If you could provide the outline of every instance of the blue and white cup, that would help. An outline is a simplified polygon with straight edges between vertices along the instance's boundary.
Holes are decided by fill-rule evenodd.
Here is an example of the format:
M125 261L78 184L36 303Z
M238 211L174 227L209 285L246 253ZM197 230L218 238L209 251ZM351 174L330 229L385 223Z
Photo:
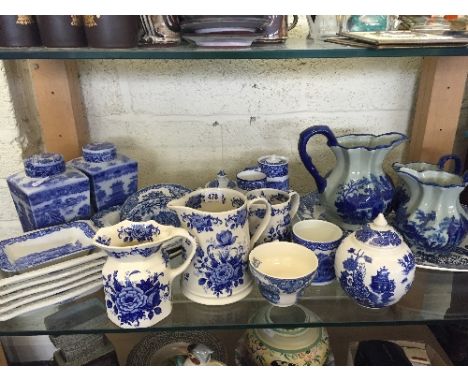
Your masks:
M249 191L246 195L248 201L257 198L265 198L271 206L271 218L269 223L257 242L260 243L275 241L275 240L284 241L291 241L292 221L298 210L300 202L300 197L298 193L294 191L284 191L275 189L266 188ZM259 205L253 205L249 212L248 221L249 219L249 227L252 236L255 231L256 233L257 228L262 222L266 212L265 206Z
M282 190L289 190L288 158L283 156L273 155L269 155L267 156L263 156L258 159L258 163L260 171L266 174L267 180L267 187Z
M237 174L237 185L239 189L245 193L252 190L264 188L266 187L267 179L266 175L259 171L250 169L248 170L243 170Z
M344 236L343 231L335 224L322 220L303 220L293 225L292 234L293 238L292 242L302 245L315 253L318 259L319 263L317 271L314 276L312 281L312 285L326 285L331 283L336 278L334 266L336 251Z

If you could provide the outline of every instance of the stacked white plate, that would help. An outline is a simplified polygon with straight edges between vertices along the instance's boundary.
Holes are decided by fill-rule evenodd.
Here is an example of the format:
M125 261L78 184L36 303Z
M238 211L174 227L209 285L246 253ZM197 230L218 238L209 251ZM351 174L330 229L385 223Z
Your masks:
M94 292L102 288L101 271L108 255L103 251L94 249L91 243L96 229L88 222L75 222L66 225L42 229L0 242L0 268L3 272L0 278L0 321L4 321L28 312L45 307L72 301L83 296Z

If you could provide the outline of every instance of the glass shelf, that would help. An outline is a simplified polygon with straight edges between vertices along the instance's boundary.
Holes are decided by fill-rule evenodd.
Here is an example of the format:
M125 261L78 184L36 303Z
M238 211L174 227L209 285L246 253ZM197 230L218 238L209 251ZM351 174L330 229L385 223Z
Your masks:
M245 329L251 327L288 327L319 326L338 327L353 326L404 325L468 321L468 273L454 273L417 269L415 281L411 290L399 303L387 308L374 310L361 307L348 297L344 293L336 281L328 286L319 287L313 286L308 288L299 303L316 314L322 321L305 324L301 322L296 322L288 312L289 308L274 308L280 310L273 324L256 325L249 322L257 311L269 303L259 295L256 285L250 296L234 304L222 306L204 306L187 300L177 289L178 282L174 283L173 306L172 313L166 318L150 328L136 329L121 329L108 320L104 308L104 300L102 291L67 304L34 311L0 323L0 335L49 335L91 333L113 333L139 331L157 331L215 329ZM96 297L100 310L101 319L91 321L100 323L73 326L66 320L58 320L59 324L51 330L46 329L45 318L59 311L64 314L68 308L77 309L77 305ZM81 315L76 313L76 318Z
M410 47L377 49L350 47L321 41L315 42L305 39L290 39L284 44L259 45L246 48L200 48L187 44L171 47L144 47L129 49L64 48L0 48L0 59L143 59L288 59L311 58L340 58L363 57L396 57L429 56L468 56L468 47L464 46L456 47Z

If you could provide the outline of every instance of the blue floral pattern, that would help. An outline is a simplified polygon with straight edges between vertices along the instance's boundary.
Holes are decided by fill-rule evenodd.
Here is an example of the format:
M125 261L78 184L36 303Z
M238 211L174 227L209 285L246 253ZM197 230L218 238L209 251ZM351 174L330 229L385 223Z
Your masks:
M415 262L415 258L411 252L410 252L406 254L403 257L397 261L402 266L403 270L403 273L406 277L400 282L403 283L407 283L406 287L405 287L407 291L409 290L412 284L412 282L408 282L408 275L414 271L416 266Z
M196 253L194 267L197 271L198 283L201 286L207 291L211 291L217 298L223 295L231 296L233 288L237 287L244 284L245 273L247 268L247 262L242 260L245 254L245 250L242 245L234 246L237 239L230 230L224 230L216 234L216 241L212 241L208 247L206 253L199 247Z
M384 175L377 176L371 173L370 178L366 177L356 180L350 180L348 183L340 185L337 190L335 205L337 213L345 223L352 224L365 224L374 219L380 213L386 212L391 204L394 192L393 185L389 178Z
M194 213L189 214L183 213L182 216L182 221L186 223L189 229L195 229L199 233L204 232L208 232L213 231L213 226L221 225L224 222L220 219L211 215L202 215Z
M364 280L366 273L366 263L372 263L372 258L364 254L362 250L356 251L353 247L347 251L350 255L347 259L343 261L343 265L344 269L339 276L340 283L345 292L356 300L359 304L367 307L378 308L385 307L393 302L395 287L395 281L391 279L388 269L384 266L379 269L376 274L371 276L371 283L368 287Z
M141 321L153 319L154 316L162 313L161 303L169 299L170 295L169 285L161 282L161 278L165 275L163 272L154 274L137 282L131 281L130 276L140 271L131 272L125 275L124 281L118 281L118 271L114 271L113 273L103 276L104 287L105 291L107 309L111 310L117 317L121 324L136 327L140 326Z
M237 213L228 216L228 217L225 221L225 225L231 229L233 229L244 226L247 220L247 210L245 209L240 209Z
M402 241L398 234L394 231L390 230L384 231L374 230L367 224L357 231L355 235L357 240L366 243L376 246L383 247L389 247L391 246L396 247L401 245Z
M104 245L109 246L111 242L111 238L105 235L101 235L103 236L99 236L96 238L96 242L97 242Z
M131 242L135 241L140 242L152 242L160 233L160 229L152 224L146 224L142 223L140 224L136 223L129 226L122 226L117 229L118 237L124 240L124 242Z
M459 220L453 216L447 216L442 219L439 224L435 224L436 218L436 211L425 211L418 209L414 212L414 217L411 221L407 215L405 206L398 209L396 217L396 224L398 228L408 242L416 252L433 254L434 253L449 253L455 250L462 241L468 229L468 222L462 216Z

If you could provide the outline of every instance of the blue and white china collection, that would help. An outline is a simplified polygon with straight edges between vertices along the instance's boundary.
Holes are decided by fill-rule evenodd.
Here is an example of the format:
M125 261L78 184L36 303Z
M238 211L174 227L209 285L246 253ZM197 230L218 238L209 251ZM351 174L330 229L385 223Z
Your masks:
M140 222L133 222L125 220L116 225L102 228L96 232L94 239L95 246L102 249L108 254L108 258L102 269L106 306L109 319L121 328L150 327L169 315L172 309L171 296L171 285L174 278L180 274L187 268L194 257L197 245L194 238L184 229L161 225L154 221ZM172 240L184 240L187 248L187 254L183 263L174 269L169 266L170 260L169 255L164 249Z
M83 147L83 156L66 163L60 154L48 153L33 156L24 161L25 170L9 177L7 181L23 229L30 232L0 242L0 269L6 277L0 278L0 322L39 308L74 300L104 287L106 305L109 319L122 328L141 328L155 325L171 313L171 284L179 274L182 294L190 300L203 305L225 305L235 303L250 295L256 282L261 296L279 309L296 304L307 288L318 288L334 282L362 307L383 308L395 304L410 290L417 266L437 270L468 271L468 250L466 243L468 209L459 203L459 195L467 186L468 175L460 175L460 160L454 155L443 156L436 165L420 162L392 165L399 181L396 196L393 183L381 167L387 153L407 139L403 134L392 132L380 135L356 134L336 137L329 127L318 125L304 130L299 137L299 155L306 168L314 177L318 191L301 196L289 186L288 158L274 154L260 156L256 164L237 172L235 183L221 169L215 178L194 191L179 184L155 184L137 190L138 166L136 161L119 154L113 143L94 143ZM335 168L324 178L320 175L306 149L309 139L316 135L324 135L337 160ZM442 169L451 159L455 165L453 174ZM170 267L174 257L179 257L177 269Z
M364 225L344 239L336 251L335 262L335 270L336 276L344 291L360 305L370 308L383 308L397 303L411 288L414 278L416 266L414 256L402 237L393 227L388 224L381 212L370 224Z
M301 160L314 179L321 197L321 202L326 208L327 219L345 229L355 230L361 225L369 223L380 213L386 213L391 205L394 193L394 187L390 178L383 170L383 161L387 154L395 147L407 139L405 135L398 133L388 133L379 135L363 134L354 134L336 137L328 126L318 125L306 129L300 135L298 147ZM336 156L336 166L325 178L320 175L306 149L308 141L315 135L324 135L327 139L327 144Z
M292 190L288 192L275 189L263 188L250 191L246 194L248 200L259 198L263 198L267 200L271 207L271 218L267 227L260 237L257 243L268 242L277 240L284 241L291 241L291 232L292 222L298 210L300 202L300 197L298 193ZM265 209L259 205L254 205L249 212L249 225L251 236L255 232L265 216Z
M277 306L286 307L293 305L297 302L299 296L312 281L318 266L318 260L314 252L307 248L298 244L287 242L273 241L275 242L265 243L258 246L251 251L249 257L249 265L253 276L259 287L260 293L272 304Z
M207 188L197 190L169 203L168 207L177 212L183 228L196 238L198 242L197 252L192 262L182 277L182 293L191 300L207 305L224 305L241 300L251 292L253 281L248 270L248 257L250 251L268 226L271 216L271 205L264 199L259 197L248 201L245 195L235 190L224 188ZM254 205L263 205L266 211L261 223L254 234L250 237L248 216Z
M89 219L92 214L90 200L90 183L86 175L72 167L67 166L62 155L55 153L44 153L31 156L24 161L24 170L8 177L7 183L21 223L24 231L28 231L81 219Z
M308 248L314 252L318 259L318 268L312 280L312 285L325 285L333 282L336 276L334 268L335 260L335 253L343 238L344 234L340 227L332 223L322 220L309 219L311 220L305 220L295 223L292 229L292 241Z
M93 143L85 145L82 149L83 156L69 161L70 165L81 171L89 177L91 190L91 198L92 206L95 212L101 211L117 205L121 205L128 197L136 192L138 188L138 165L136 161L118 153L114 144L105 142L107 143Z

